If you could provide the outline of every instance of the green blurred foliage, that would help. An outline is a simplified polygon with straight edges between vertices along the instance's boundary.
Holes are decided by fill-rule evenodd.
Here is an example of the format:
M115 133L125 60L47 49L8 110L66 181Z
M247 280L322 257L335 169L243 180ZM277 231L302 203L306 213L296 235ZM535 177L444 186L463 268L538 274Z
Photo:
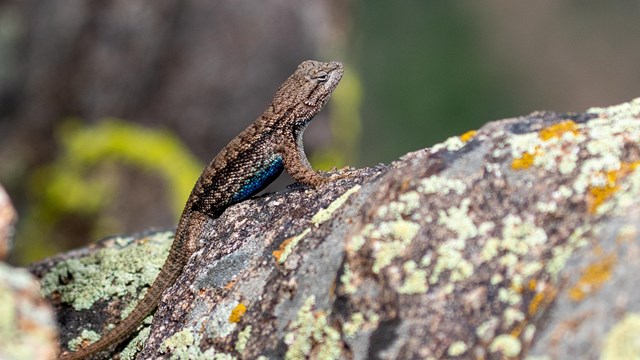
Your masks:
M90 233L111 233L117 231L118 226L102 215L112 196L117 190L118 182L110 175L115 164L127 165L140 170L153 172L165 180L167 192L171 193L171 206L177 219L182 209L185 201L203 166L171 132L160 130L153 130L115 119L105 119L93 125L83 125L79 121L69 120L64 122L56 135L62 150L54 162L35 171L29 183L31 199L28 211L19 227L17 237L21 239L20 244L30 244L17 249L18 257L17 262L24 263L55 253L65 241L65 224L76 224L84 222L93 225Z
M360 80L355 68L344 62L345 72L339 85L332 95L330 107L330 126L332 137L332 142L326 149L317 151L309 155L310 161L316 169L325 171L349 165L353 165L358 157L358 152L361 130L361 123L360 110L362 99L362 88Z
M363 79L364 99L362 104L363 130L361 146L360 163L366 165L393 160L407 152L417 150L478 127L486 122L516 112L514 101L503 79L505 70L492 68L483 57L483 50L473 30L473 19L459 11L459 2L411 2L410 6L403 6L395 2L379 1L360 1L356 16L351 51Z

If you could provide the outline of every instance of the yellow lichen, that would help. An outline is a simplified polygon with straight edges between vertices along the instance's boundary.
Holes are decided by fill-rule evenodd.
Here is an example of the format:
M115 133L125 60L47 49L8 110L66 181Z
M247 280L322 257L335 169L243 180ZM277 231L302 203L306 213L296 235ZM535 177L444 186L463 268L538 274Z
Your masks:
M608 171L603 174L604 182L601 186L594 186L590 187L587 201L590 213L595 213L599 206L620 189L620 184L619 186L620 179L624 177L636 169L640 164L640 160L632 163L621 163L620 169Z
M543 129L539 133L539 138L544 141L547 141L553 138L558 138L562 136L565 132L571 132L575 135L579 135L578 125L574 121L570 120L566 120L555 124Z
M536 151L533 153L527 152L523 153L521 157L519 158L513 159L511 166L513 170L521 170L526 169L532 166L534 162L535 158L535 157L539 152L538 146L537 148L536 146Z
M461 135L460 136L460 140L465 143L472 139L476 135L477 131L475 130L470 130Z
M247 310L246 306L242 303L239 303L231 312L230 316L229 317L229 322L234 323L236 323L241 322L240 321Z
M536 292L532 299L530 301L528 307L528 314L530 317L538 313L541 307L543 308L554 300L557 294L557 289L547 284L541 286L543 291ZM530 288L531 290L535 290L535 288Z
M611 254L606 256L605 256L600 260L590 265L582 272L582 276L578 281L569 291L569 298L574 301L581 301L589 294L599 290L610 277L614 266L617 260L616 254Z

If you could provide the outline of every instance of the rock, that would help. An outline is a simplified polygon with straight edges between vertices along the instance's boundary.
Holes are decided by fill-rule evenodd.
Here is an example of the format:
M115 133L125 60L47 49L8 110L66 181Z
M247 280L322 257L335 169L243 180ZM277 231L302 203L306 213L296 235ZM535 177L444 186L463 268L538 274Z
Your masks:
M26 270L14 268L0 262L0 314L0 359L17 359L54 359L58 348L57 328L53 312L49 304L41 298L37 280Z
M354 171L353 176L314 190L296 186L235 205L207 224L203 243L190 260L178 282L166 292L153 319L133 340L116 348L123 358L133 358L144 342L137 358L211 358L215 355L247 359L266 358L302 359L523 358L530 356L557 358L609 358L640 353L636 339L640 336L640 291L635 276L639 269L640 159L640 98L621 105L569 114L538 112L526 116L494 122L430 148L411 153L388 165ZM140 289L149 284L158 270L171 240L171 231L106 239L95 246L55 257L32 267L58 311L64 348L92 337L87 331L101 333L139 298Z
M17 218L9 197L2 186L0 186L0 260L5 260L12 246L12 238L14 231L14 225Z
M58 348L57 328L52 308L41 298L39 283L28 271L10 266L0 261L0 359L54 359ZM0 184L0 260L4 260L11 249L11 241L16 215L9 197Z

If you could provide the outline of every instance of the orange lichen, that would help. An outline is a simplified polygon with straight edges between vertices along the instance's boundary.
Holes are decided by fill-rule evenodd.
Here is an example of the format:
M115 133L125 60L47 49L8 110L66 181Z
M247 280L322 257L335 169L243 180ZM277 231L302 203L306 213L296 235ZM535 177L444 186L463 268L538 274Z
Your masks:
M242 303L239 303L231 312L231 313L229 317L229 322L234 323L238 323L246 312L247 310L246 306Z
M537 311L539 307L540 303L541 304L545 297L545 293L544 292L540 292L535 294L533 298L531 300L528 307L528 312L529 316L533 316Z
M509 334L516 338L519 338L521 334L524 329L528 324L528 322L526 321L521 321L516 326Z
M512 169L517 170L521 170L526 169L532 166L534 162L535 157L538 153L538 148L536 148L536 150L533 154L528 152L523 153L521 157L513 160L511 165Z
M590 187L587 200L590 213L595 213L598 207L616 192L620 189L619 183L620 179L624 177L634 170L640 165L640 160L632 163L621 163L620 169L609 171L603 174L606 180L606 185L595 187Z
M585 297L591 293L598 291L611 276L611 273L617 260L616 254L611 254L606 256L605 256L599 261L590 265L585 269L583 271L581 277L578 281L569 291L569 298L574 301L582 301Z
M459 136L460 140L465 143L472 139L476 134L478 132L475 130L471 130L469 131L468 131Z
M280 263L281 256L282 256L287 246L291 243L294 238L295 237L291 237L291 238L284 240L280 245L278 249L278 250L273 251L272 254L278 263Z
M530 300L527 311L529 316L531 317L538 313L539 309L551 303L555 298L557 294L557 290L553 287L549 285L545 285L542 291L536 292L532 299Z
M570 120L566 120L555 124L550 126L543 129L539 132L539 138L544 141L547 141L553 138L557 138L561 137L564 133L568 132L572 132L574 135L578 135L579 133L578 125L574 121Z

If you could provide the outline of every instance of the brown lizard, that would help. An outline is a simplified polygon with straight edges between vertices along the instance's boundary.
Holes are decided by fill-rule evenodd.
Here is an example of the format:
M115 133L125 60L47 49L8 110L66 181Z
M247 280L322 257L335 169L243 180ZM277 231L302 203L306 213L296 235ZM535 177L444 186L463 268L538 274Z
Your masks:
M320 62L308 60L301 63L293 74L278 88L270 105L260 117L222 149L205 169L195 184L182 213L169 254L159 274L143 298L129 315L99 340L76 352L63 354L60 358L67 360L88 358L127 339L139 325L156 307L164 291L175 283L191 255L195 252L201 231L208 219L219 217L227 207L244 200L262 190L285 170L298 182L315 187L329 180L312 169L304 153L302 141L303 132L311 119L321 110L342 77L344 67L338 62Z

